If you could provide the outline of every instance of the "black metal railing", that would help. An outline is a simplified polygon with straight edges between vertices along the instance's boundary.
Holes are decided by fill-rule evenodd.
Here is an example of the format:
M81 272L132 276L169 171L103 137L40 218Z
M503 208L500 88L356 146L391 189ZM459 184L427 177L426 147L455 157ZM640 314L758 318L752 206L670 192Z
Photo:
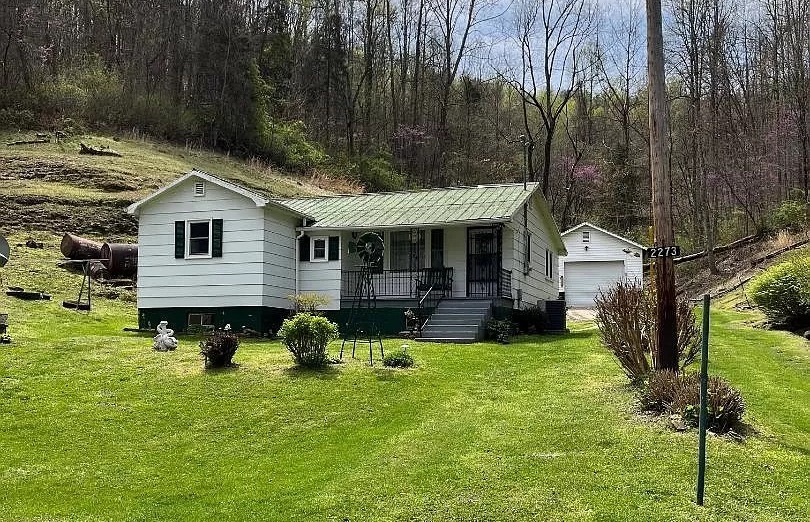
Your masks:
M413 270L384 270L372 274L375 295L380 298L422 299L431 287L433 293L441 293L441 297L450 297L452 292L453 268L425 268ZM356 299L358 284L362 275L362 270L342 271L341 286L341 299Z
M420 334L425 324L437 306L440 300L447 297L452 297L452 268L448 269L440 269L440 272L436 271L426 274L430 278L426 280L417 280L417 284L418 298L416 315L417 319L417 327Z
M498 285L499 292L499 296L501 297L512 298L512 287L511 283L512 277L512 271L501 268L500 271Z

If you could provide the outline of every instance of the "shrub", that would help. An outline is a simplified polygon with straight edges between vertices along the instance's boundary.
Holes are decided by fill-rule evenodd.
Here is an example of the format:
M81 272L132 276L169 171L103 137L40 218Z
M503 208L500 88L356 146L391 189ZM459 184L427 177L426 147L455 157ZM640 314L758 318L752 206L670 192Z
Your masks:
M547 317L545 311L537 306L532 306L527 308L513 310L512 317L517 332L528 334L536 334L545 331L547 323Z
M806 323L810 317L810 258L803 256L770 267L761 274L752 280L748 288L749 295L761 310L773 321L790 325Z
M620 282L606 291L601 291L595 300L597 313L595 320L600 332L600 337L603 345L614 354L630 380L634 382L642 382L648 375L652 369L658 368L656 326L657 316L654 290L650 288L643 289L640 285L634 282ZM700 350L701 332L690 303L682 297L676 304L677 342L680 369L684 368L693 362Z
M650 373L648 379L642 388L639 397L640 406L645 411L662 414L669 411L677 394L682 387L689 387L699 383L697 374L691 373L677 373L671 370L658 370ZM691 382L694 379L695 383Z
M292 302L295 312L304 312L316 315L318 306L325 306L330 302L330 298L327 296L315 293L304 293L295 295L291 294L286 297Z
M733 430L740 426L745 409L745 405L740 392L723 379L717 376L710 376L707 385L707 430L721 434ZM699 378L696 373L682 379L683 385L679 387L670 407L670 412L679 415L687 425L695 427L699 425Z
M487 334L488 338L503 344L508 344L513 328L513 323L509 320L490 319L487 324Z
M206 368L218 368L232 366L232 359L239 346L239 340L236 334L228 330L224 331L214 331L204 340L200 342L201 354L205 359L205 364Z
M668 370L652 372L639 397L640 405L643 410L663 414L676 414L682 419L685 425L695 427L699 424L700 381L698 373L678 373ZM710 375L707 385L707 429L716 433L725 433L739 427L745 410L744 402L739 391L732 387L722 378Z
M772 211L767 222L773 230L788 230L794 232L798 232L805 229L808 225L808 217L810 214L810 206L806 203L802 201L792 200L786 200L778 207Z
M349 171L352 176L359 180L371 191L390 191L402 189L405 185L405 179L394 167L389 158L379 155L362 155L355 158L354 163L350 165Z
M292 353L296 363L306 367L321 367L328 363L327 344L338 337L338 326L325 318L307 313L298 313L291 319L284 320L281 328L278 333L287 349Z
M393 352L389 352L383 359L383 365L387 367L406 368L410 367L414 365L413 357L407 353L407 347L403 346L401 349Z

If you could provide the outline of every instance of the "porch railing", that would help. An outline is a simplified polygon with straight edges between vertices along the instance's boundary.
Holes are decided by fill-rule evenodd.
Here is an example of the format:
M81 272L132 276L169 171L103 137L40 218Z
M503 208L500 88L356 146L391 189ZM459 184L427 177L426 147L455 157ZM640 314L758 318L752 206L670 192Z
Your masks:
M499 286L499 296L501 297L512 298L512 288L511 284L512 276L512 271L501 268L500 270L498 288Z
M440 292L443 297L450 297L452 292L453 268L425 268L413 270L385 270L372 274L375 293L378 298L422 299L427 291L432 287L434 292ZM362 272L361 270L342 271L341 284L341 298L346 299L356 298L356 291Z

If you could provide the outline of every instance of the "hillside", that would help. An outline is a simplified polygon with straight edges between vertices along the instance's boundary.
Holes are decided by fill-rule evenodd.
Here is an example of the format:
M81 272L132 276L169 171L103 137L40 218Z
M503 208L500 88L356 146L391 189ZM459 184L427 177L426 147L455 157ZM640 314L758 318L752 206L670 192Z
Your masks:
M354 182L331 178L319 173L306 177L282 173L258 162L245 162L220 154L204 150L179 147L138 137L86 135L74 136L58 143L52 139L50 143L8 146L10 142L33 139L34 132L0 134L0 233L8 234L15 231L33 231L70 232L98 236L123 237L136 235L136 221L124 211L128 205L196 167L260 191L281 196L322 194L334 192L356 192L360 187ZM79 155L80 142L98 148L106 147L121 153L122 157Z
M679 291L684 293L689 299L699 299L704 293L710 293L720 305L727 308L748 309L754 307L745 294L749 281L770 266L784 261L795 255L810 255L810 247L807 242L810 237L810 230L798 233L791 233L783 231L772 237L766 237L760 240L717 255L717 265L720 273L713 276L700 260L690 261L677 266Z

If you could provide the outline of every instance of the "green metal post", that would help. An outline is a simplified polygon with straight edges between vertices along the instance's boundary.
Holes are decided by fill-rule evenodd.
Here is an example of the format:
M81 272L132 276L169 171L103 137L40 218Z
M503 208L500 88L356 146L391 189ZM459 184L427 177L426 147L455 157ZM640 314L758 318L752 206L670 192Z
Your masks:
M704 502L705 458L707 411L708 356L709 324L710 295L706 294L703 299L703 313L702 342L701 360L700 381L700 401L699 424L698 472L697 479L697 504L702 506Z

